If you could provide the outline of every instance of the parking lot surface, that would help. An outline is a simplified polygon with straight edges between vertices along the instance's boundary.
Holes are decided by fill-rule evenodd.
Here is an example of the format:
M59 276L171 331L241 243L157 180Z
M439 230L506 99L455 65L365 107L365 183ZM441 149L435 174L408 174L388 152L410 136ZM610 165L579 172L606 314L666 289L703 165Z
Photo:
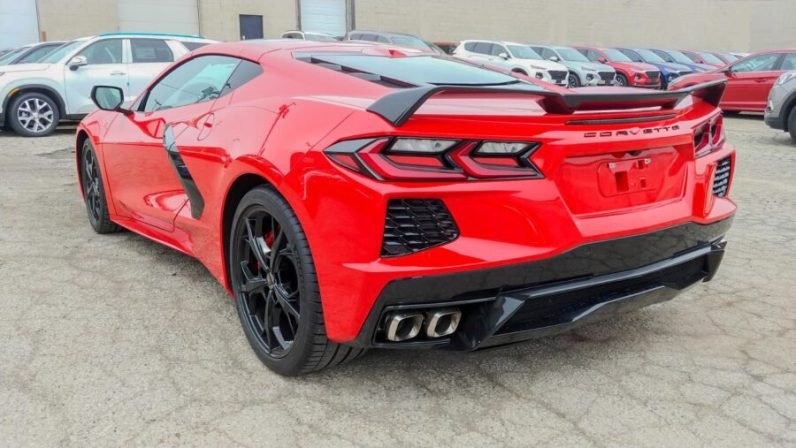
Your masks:
M785 134L768 130L758 116L727 119L728 139L739 149L738 166L732 196L740 206L723 266L714 282L698 286L675 300L559 336L476 353L375 351L348 365L296 379L281 378L263 367L247 344L231 299L197 261L129 232L100 237L91 231L78 191L73 166L72 132L67 129L49 138L27 139L0 133L0 446L307 446L703 446L796 446L796 197L796 148Z

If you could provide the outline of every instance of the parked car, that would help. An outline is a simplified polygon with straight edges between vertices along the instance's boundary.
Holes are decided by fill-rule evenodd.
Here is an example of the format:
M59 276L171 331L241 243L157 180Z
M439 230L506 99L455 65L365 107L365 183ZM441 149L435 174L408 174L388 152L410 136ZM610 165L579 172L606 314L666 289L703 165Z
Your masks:
M78 39L56 49L35 64L22 64L0 67L0 122L22 136L43 136L52 133L61 120L79 120L95 108L90 96L92 88L97 84L117 86L124 90L126 100L131 101L160 72L172 62L192 50L213 41L197 37L179 35L122 33L112 33Z
M99 234L126 228L198 259L234 298L243 331L259 359L280 375L300 375L352 360L369 348L475 350L565 331L584 323L671 299L682 291L713 278L721 262L736 206L729 198L736 150L725 142L718 103L724 84L714 83L679 92L618 89L609 93L581 92L529 82L449 58L421 54L393 57L398 45L366 46L261 40L202 47L159 76L130 107L123 107L124 95L118 87L96 86L93 97L100 110L80 122L75 141L78 179L90 226Z
M332 42L339 41L340 39L330 34L326 33L295 30L284 32L281 36L282 38L314 41L325 42Z
M705 51L701 51L681 50L682 53L695 63L700 64L706 65L710 66L714 68L719 68L723 67L728 64L716 55L710 52Z
M4 57L0 57L0 65L9 65L31 63L37 62L43 58L48 54L65 43L62 41L51 41L47 42L31 44L19 48L17 52Z
M723 68L704 73L699 73L677 79L669 88L675 90L689 87L701 83L720 80L727 81L727 87L720 106L727 112L761 112L765 111L770 90L779 77L786 71L796 70L796 49L761 52L742 59Z
M624 54L618 50L610 48L582 47L574 47L590 61L609 65L617 71L616 84L619 86L643 87L657 89L661 89L661 73L655 66L644 63L634 62Z
M695 63L683 53L677 50L665 49L648 49L660 57L665 61L669 63L679 64L690 68L694 72L705 72L715 68L708 65Z
M661 73L662 88L666 89L673 80L681 76L693 73L692 69L684 65L672 63L668 63L653 52L649 50L640 48L616 48L624 54L634 62L641 62L650 64L656 67Z
M784 131L789 132L794 142L796 142L796 71L791 71L782 74L775 83L769 94L767 105L764 117L765 123L771 128Z
M727 65L741 59L730 53L724 52L710 52L713 54L723 61L726 65Z
M354 41L361 41L383 43L387 43L399 46L406 47L421 51L427 53L432 53L439 54L439 51L435 49L419 37L409 34L404 33L384 32L360 31L355 30L348 33L345 40Z
M584 86L614 85L616 77L616 71L608 65L596 62L592 62L577 50L571 47L559 46L529 45L545 59L560 63L569 69L568 82L568 87L572 88Z
M461 42L452 55L464 59L482 62L496 66L540 80L563 86L567 85L568 68L561 64L543 59L539 54L529 47L520 43L501 41L475 40L469 40Z

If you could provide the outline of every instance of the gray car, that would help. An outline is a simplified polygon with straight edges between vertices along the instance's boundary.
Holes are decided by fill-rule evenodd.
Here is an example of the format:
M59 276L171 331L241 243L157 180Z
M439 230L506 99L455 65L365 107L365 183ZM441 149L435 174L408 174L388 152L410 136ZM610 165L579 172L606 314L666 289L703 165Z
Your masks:
M770 91L765 114L765 122L771 128L789 132L792 138L796 143L796 71L791 71L783 74L779 77L774 86Z
M568 87L573 87L607 85L615 85L616 73L615 69L605 64L590 61L576 49L571 47L559 46L529 45L530 47L540 54L543 58L560 63L567 67L569 71Z

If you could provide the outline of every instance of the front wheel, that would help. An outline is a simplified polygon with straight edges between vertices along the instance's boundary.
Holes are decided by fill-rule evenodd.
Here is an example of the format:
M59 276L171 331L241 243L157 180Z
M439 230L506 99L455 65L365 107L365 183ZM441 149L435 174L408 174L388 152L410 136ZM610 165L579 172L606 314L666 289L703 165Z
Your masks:
M617 74L616 78L616 82L617 86L628 86L629 84L627 77L623 74Z
M11 128L18 134L27 137L39 137L48 135L54 132L58 124L60 117L58 108L54 100L46 95L36 92L18 94L12 101L9 108L8 122Z
M90 224L96 233L103 234L111 233L119 231L120 227L111 221L109 217L108 206L102 181L102 174L95 151L90 141L90 139L86 138L81 148L79 173L83 192L84 200Z
M575 73L569 73L568 78L568 87L570 88L574 88L579 87L581 83L578 77Z
M323 369L358 357L364 350L333 343L326 336L318 283L311 253L306 237L296 216L285 200L270 188L258 187L246 194L237 207L232 228L229 259L230 280L243 330L252 348L264 364L277 373L287 376L293 376Z

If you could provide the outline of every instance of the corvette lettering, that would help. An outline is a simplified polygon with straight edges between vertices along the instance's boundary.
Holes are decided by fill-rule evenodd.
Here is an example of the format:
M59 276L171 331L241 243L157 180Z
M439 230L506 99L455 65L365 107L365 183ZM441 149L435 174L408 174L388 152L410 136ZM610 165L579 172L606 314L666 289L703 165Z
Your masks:
M588 132L583 134L585 138L607 137L620 136L632 136L642 134L647 135L658 134L680 130L680 125L673 125L671 126L663 126L643 129L637 128L615 131Z

